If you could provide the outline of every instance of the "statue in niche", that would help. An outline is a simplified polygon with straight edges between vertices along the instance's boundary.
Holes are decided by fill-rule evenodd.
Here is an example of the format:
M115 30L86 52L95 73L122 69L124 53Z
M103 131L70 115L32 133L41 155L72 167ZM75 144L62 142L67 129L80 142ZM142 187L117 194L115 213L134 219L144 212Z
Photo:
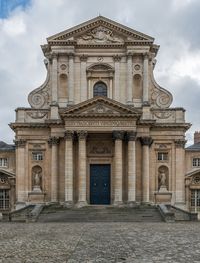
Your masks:
M40 192L41 192L41 181L42 177L41 172L37 171L36 171L34 172L33 173L33 191Z
M158 186L159 192L166 192L167 190L167 177L166 173L164 169L160 170L158 178Z

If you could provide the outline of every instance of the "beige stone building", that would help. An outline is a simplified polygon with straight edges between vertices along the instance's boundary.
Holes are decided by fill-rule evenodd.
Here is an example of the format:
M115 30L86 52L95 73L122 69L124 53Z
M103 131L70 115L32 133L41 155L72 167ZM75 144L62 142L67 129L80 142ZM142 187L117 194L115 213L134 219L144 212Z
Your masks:
M198 182L194 184L193 178L200 176L200 151L193 151L190 147L185 151L185 132L191 125L185 122L185 110L181 108L171 108L172 96L167 90L159 86L154 79L153 72L156 62L156 57L159 47L151 37L101 16L100 16L48 38L46 43L42 48L45 58L44 62L47 70L47 77L45 83L30 93L28 97L31 108L16 108L16 121L10 125L16 134L15 142L16 148L16 208L30 203L53 202L60 202L68 206L74 205L79 206L96 204L113 205L133 204L137 202L152 203L169 203L187 209L191 209L191 194L197 203L199 193ZM195 157L199 162L196 168L191 163Z

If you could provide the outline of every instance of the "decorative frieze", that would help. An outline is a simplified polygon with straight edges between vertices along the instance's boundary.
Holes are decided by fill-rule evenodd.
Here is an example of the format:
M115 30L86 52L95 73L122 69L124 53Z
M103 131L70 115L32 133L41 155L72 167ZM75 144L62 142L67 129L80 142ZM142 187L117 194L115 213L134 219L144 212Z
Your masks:
M66 120L65 123L66 127L101 127L135 127L136 123L135 124L135 120Z
M24 139L16 139L18 140L14 140L14 141L16 148L21 147L25 147L27 141Z
M140 137L140 141L142 145L142 146L146 145L150 147L153 142L153 139L152 138L148 136L143 136L145 137Z

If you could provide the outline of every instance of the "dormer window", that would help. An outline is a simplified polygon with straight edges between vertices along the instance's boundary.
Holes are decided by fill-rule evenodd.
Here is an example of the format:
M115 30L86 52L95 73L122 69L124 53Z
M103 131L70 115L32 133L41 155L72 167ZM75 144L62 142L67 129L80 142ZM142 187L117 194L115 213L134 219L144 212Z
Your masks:
M93 94L94 98L96 96L103 96L107 97L107 87L105 83L101 82L97 82L94 86L93 90Z

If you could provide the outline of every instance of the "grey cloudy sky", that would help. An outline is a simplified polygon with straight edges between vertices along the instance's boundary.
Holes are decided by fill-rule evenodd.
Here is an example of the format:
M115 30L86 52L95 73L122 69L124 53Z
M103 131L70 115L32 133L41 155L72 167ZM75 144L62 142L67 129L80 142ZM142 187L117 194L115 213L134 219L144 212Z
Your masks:
M188 142L192 143L193 132L200 129L200 14L200 0L103 0L99 1L93 0L32 0L30 5L25 8L19 6L12 11L7 18L0 19L0 129L0 139L12 144L14 138L14 134L7 125L15 120L15 108L29 106L27 99L29 92L41 85L45 79L46 73L41 50L40 45L46 43L47 37L92 18L100 14L142 32L155 37L155 43L161 45L157 58L157 64L154 73L157 82L172 93L174 98L172 107L184 107L186 110L186 120L193 124L192 128L188 131L187 136Z

